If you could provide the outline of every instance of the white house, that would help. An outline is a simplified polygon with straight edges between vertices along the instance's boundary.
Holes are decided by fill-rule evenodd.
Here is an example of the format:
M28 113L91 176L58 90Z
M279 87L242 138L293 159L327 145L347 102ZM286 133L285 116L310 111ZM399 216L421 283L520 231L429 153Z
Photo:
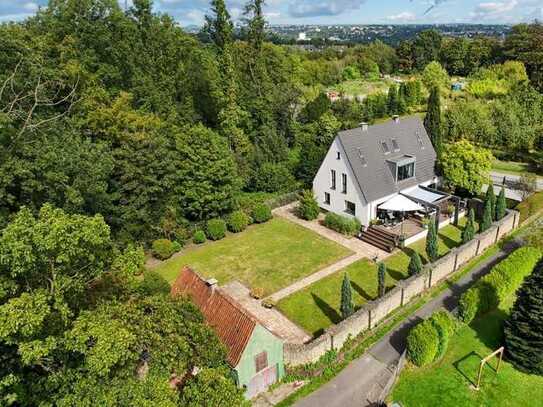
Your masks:
M328 151L313 182L313 191L322 209L343 215L355 217L365 226L369 226L371 221L377 217L377 210L380 205L399 195L412 197L427 201L431 192L418 187L437 183L435 170L436 154L421 119L417 115L400 119L396 117L389 122L370 126L363 124L358 128L339 132Z

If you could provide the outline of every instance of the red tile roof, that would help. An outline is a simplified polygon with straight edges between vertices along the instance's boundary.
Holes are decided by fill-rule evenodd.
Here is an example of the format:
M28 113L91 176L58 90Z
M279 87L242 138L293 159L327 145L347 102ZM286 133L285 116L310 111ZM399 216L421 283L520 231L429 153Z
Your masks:
M237 365L257 323L255 319L249 314L233 299L217 287L212 287L194 271L188 267L184 267L172 287L171 292L172 296L188 296L200 309L207 323L216 333L221 341L227 347L227 359L232 368Z

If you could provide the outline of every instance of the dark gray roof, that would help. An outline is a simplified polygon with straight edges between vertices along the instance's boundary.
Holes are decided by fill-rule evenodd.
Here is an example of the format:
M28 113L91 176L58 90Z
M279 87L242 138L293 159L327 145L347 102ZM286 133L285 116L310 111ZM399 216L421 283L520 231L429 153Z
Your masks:
M397 123L392 120L385 123L369 126L366 132L359 128L339 132L338 137L354 175L367 202L379 199L404 189L432 179L435 175L436 154L420 117L416 116L402 117ZM393 161L403 158L407 155L416 157L415 177L398 183L395 182L393 171L394 166ZM396 140L400 150L393 150L392 139ZM388 148L384 148L383 142L387 143Z

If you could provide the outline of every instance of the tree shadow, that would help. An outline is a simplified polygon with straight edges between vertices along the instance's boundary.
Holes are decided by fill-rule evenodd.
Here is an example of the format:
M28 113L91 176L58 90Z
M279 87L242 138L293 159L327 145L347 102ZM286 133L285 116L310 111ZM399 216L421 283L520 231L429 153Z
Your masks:
M368 301L370 301L374 299L374 297L372 296L365 290L359 285L355 282L351 281L351 285L354 290L363 298Z
M315 303L320 309L329 319L332 323L336 324L340 322L342 319L339 313L325 301L317 295L313 293L311 293L313 299Z
M471 351L471 352L467 354L453 363L454 367L471 385L476 386L477 373L477 369L482 359L481 355L475 351ZM464 365L469 365L469 369L467 366Z
M387 272L390 276L392 278L396 281L402 280L406 278L407 276L406 274L399 271L400 270L392 269L388 269L387 267Z
M441 234L439 234L439 237L446 247L450 250L456 247L458 247L459 243L456 241L445 235Z

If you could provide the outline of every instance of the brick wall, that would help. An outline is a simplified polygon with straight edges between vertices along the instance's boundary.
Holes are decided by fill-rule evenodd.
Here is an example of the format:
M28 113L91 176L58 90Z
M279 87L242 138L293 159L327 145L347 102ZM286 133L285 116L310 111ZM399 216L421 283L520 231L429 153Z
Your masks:
M381 298L375 300L369 303L370 311L370 323L372 329L374 327L388 315L396 309L402 305L402 288L398 286L388 292Z
M350 317L331 327L327 332L331 337L332 345L334 349L341 349L346 341L351 337L355 337L369 328L370 316L369 312L370 306L366 304L358 310Z
M446 278L450 275L455 271L456 261L456 256L457 254L455 248L446 255L441 258L435 262L430 266L430 285L433 286L437 285L438 283Z
M315 362L327 352L331 349L331 336L327 333L326 333L305 344L296 344L284 343L284 365L295 366L302 365Z
M475 239L461 246L456 249L456 270L462 266L476 256L479 245L478 239Z

